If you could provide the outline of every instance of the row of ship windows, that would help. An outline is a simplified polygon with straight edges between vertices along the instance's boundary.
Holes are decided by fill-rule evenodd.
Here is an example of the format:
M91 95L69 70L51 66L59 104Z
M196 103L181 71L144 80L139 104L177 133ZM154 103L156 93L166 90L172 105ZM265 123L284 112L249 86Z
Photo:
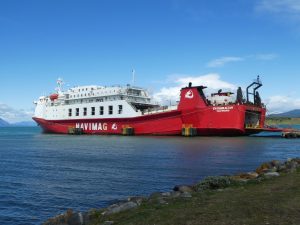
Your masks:
M103 102L105 99L105 101L109 99L110 100L124 100L124 97L123 96L119 96L117 97L106 97L102 98L92 99L86 100L89 102L93 102L95 100L97 102ZM68 100L71 101L82 101L80 102L84 101L82 99L80 100Z
M76 95L70 95L70 98L83 97L89 96L93 96L96 94L92 92L93 93L76 94L78 95L74 94ZM102 94L114 93L117 91L115 90L111 91L99 92L96 93L97 95Z
M113 106L108 106L108 114L113 116L114 112ZM99 109L99 115L104 115L104 106L100 106ZM90 112L92 116L96 115L96 107L91 107L91 111ZM118 114L122 114L123 110L123 106L122 105L118 105ZM71 117L72 117L73 113L73 109L69 108L68 112L68 116ZM75 111L75 116L79 116L80 114L80 108L76 108ZM87 116L87 107L84 107L83 110L83 116Z

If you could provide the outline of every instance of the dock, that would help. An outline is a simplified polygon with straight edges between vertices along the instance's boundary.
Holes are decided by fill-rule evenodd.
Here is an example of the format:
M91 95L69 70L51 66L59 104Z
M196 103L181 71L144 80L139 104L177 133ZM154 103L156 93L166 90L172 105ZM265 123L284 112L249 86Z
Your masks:
M282 136L282 137L287 138L300 138L300 132L299 130L285 131L283 129Z
M248 131L251 131L251 129L258 130L260 130L266 132L281 133L281 136L284 138L300 138L300 130L291 128L286 128L270 127L266 127L262 128L247 128Z

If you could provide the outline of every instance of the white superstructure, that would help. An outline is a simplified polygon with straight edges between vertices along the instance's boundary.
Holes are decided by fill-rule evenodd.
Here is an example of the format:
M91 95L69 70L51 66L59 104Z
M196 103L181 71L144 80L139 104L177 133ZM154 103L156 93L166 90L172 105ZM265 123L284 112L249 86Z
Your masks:
M124 118L140 116L152 109L159 109L158 105L153 102L151 97L145 89L128 85L126 86L110 86L112 87L90 85L92 86L80 86L72 88L66 91L62 91L62 86L63 82L60 78L57 83L56 93L49 96L41 96L38 100L34 102L36 104L35 117L47 120L70 120L104 118Z

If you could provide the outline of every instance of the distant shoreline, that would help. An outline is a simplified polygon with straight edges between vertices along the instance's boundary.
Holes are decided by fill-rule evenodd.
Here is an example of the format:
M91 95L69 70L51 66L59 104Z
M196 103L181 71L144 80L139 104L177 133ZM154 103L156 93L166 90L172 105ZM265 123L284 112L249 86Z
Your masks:
M28 121L13 122L15 123L9 122L1 118L0 119L0 127L34 127L38 125L32 120Z
M265 123L270 126L271 125L300 125L300 118L281 117L267 117Z
M8 125L0 126L0 128L11 128L26 127L38 127L38 126L34 124L30 125L21 125L15 124L12 124Z

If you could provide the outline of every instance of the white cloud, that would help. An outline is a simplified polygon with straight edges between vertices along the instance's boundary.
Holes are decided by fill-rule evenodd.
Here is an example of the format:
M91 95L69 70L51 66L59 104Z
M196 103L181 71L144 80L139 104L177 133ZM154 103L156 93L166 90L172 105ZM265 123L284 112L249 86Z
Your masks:
M242 61L245 59L241 57L225 56L227 57L223 57L216 59L212 60L209 62L208 62L207 66L210 67L221 67L228 63Z
M266 11L274 13L283 13L296 14L300 14L300 1L298 0L262 0L258 3L257 8L259 10Z
M268 113L272 114L273 113L279 113L286 112L290 110L296 109L300 109L300 99L287 96L275 95L277 96L272 96L266 99L265 102L267 107Z
M217 67L221 67L225 65L226 64L234 62L238 62L246 60L259 60L264 61L273 60L279 57L279 55L274 53L266 53L264 54L259 54L243 56L230 56L222 57L212 60L206 64L208 65L206 66L213 68Z
M1 118L9 122L13 122L27 121L31 120L32 114L33 116L33 111L29 110L20 109L16 109L5 104L1 103L0 104L0 118Z
M279 55L277 54L272 53L268 54L259 54L255 55L255 57L257 60L261 60L265 61L269 60L273 60L279 57Z
M179 100L180 93L180 89L187 86L189 82L192 82L193 86L199 86L201 85L209 87L205 90L206 93L210 93L219 89L222 89L230 91L234 91L238 88L235 85L221 80L220 75L215 73L209 73L211 74L199 75L175 75L178 77L174 81L170 83L170 87L164 87L153 96L155 100L162 104L169 104L170 100L174 105L175 101Z

